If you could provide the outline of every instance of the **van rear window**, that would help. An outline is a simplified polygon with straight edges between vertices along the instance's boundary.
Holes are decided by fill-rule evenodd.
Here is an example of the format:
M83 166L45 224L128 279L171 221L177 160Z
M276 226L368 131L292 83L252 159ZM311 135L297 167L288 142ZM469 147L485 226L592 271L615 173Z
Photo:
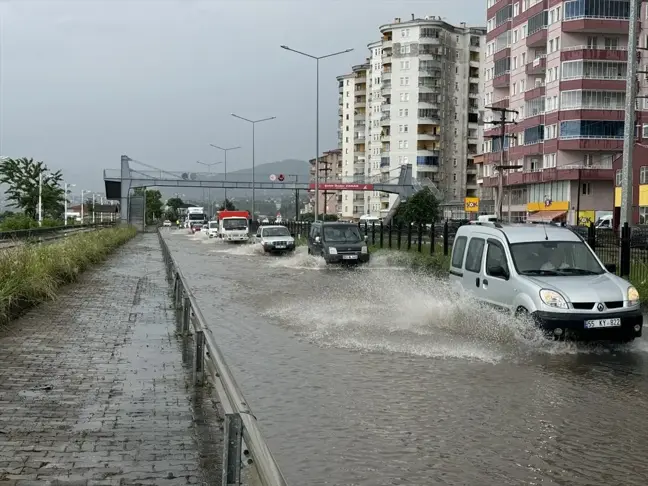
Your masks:
M467 240L467 237L461 236L455 239L453 247L451 264L453 267L460 268L462 267Z

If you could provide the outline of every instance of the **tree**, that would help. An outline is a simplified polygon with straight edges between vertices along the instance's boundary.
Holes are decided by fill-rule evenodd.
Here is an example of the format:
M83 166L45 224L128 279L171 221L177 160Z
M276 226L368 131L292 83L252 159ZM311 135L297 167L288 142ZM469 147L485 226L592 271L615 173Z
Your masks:
M236 208L233 202L229 199L225 199L223 203L221 205L219 209L219 211L228 210L232 211L236 210Z
M424 187L423 189L415 194L399 206L395 219L399 223L420 225L431 224L438 220L439 214L439 207L437 199L428 187Z
M177 214L180 207L182 207L184 204L181 198L173 197L175 198L169 198L166 203L167 206Z
M144 187L134 188L134 194L138 196L145 196L146 221L148 225L162 216L162 209L163 205L162 200L162 193L158 190L150 190Z
M39 186L39 180L42 176L42 201L43 217L59 218L62 214L64 205L64 190L61 186L62 180L61 170L52 173L42 161L36 162L31 158L24 158L14 159L8 158L0 161L0 182L5 184L9 187L5 192L7 200L11 202L13 206L22 210L28 217L36 219L38 214Z

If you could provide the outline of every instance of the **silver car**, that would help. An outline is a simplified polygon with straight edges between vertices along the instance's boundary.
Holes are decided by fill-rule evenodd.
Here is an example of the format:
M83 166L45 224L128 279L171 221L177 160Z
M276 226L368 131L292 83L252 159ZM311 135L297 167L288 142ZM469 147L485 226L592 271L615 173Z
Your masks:
M528 316L555 338L571 335L583 339L601 339L628 342L641 335L643 322L638 291L627 281L615 275L614 265L604 265L583 239L568 228L549 225L481 223L459 227L455 238L450 266L450 278L455 286L471 293L479 300L518 316Z
M295 250L295 240L293 236L285 226L277 225L269 225L267 226L260 226L256 235L256 239L262 246L266 253L278 253L291 252Z

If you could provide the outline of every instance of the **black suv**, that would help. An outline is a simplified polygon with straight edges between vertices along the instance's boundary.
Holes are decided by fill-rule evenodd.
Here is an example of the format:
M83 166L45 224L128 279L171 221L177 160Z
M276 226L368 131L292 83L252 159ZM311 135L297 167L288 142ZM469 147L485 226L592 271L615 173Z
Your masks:
M327 264L334 263L365 263L369 261L370 257L366 242L366 235L363 239L357 224L351 223L328 222L317 221L312 224L310 232L308 236L308 253L312 255L318 255L323 257Z

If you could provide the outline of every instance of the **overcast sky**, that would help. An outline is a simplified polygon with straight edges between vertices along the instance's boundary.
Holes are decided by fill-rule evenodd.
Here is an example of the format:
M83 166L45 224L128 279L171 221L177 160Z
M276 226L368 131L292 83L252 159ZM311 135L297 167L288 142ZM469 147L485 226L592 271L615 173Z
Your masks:
M214 162L222 160L222 154L207 144L244 147L228 156L229 171L251 166L251 126L230 116L231 111L250 119L274 116L278 119L257 125L257 164L290 158L306 160L314 156L315 100L315 61L280 49L281 44L318 55L354 47L354 52L320 62L321 96L320 150L337 147L337 77L366 59L368 43L379 38L378 27L398 17L440 15L453 24L485 25L485 0L422 1L392 0L114 0L108 1L0 0L1 35L0 40L0 154L12 157L26 156L45 161L51 169L63 169L66 180L89 190L103 191L103 168L118 168L121 154L169 170L201 170L196 161Z

